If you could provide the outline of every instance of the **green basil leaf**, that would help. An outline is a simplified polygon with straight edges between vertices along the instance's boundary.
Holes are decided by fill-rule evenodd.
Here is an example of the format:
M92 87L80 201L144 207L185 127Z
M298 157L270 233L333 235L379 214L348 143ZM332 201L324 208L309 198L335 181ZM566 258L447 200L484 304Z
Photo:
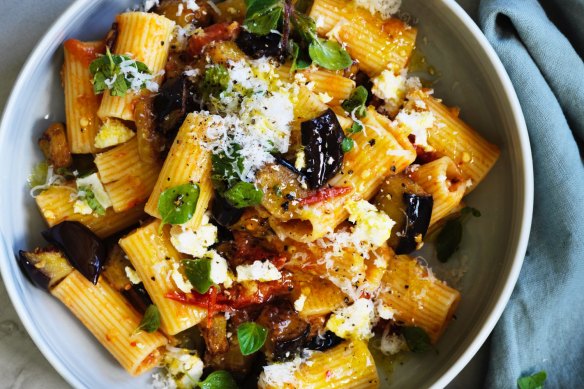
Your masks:
M347 131L352 134L353 134L361 132L363 129L363 125L357 122L354 122L350 129Z
M268 330L264 327L256 323L252 322L247 322L238 326L237 330L237 334L240 348L241 352L244 356L253 354L259 350L264 344L267 338Z
M243 170L243 160L238 151L242 148L238 145L235 145L231 148L233 149L232 156L228 156L223 152L212 155L212 180L215 187L221 194L241 180L239 173Z
M330 70L343 70L352 65L352 59L345 49L338 43L331 40L325 41L319 38L312 42L309 47L309 54L311 58L315 63L323 68Z
M78 188L79 197L80 200L85 201L89 207L93 210L95 214L102 216L105 215L106 211L96 198L94 193L90 186L82 186Z
M431 348L431 343L430 339L428 335L422 328L416 327L402 327L402 333L410 350L415 353L419 353L427 351Z
M229 372L223 370L219 370L212 373L203 381L197 384L202 389L237 389L238 387L234 379Z
M160 326L160 316L158 308L154 305L150 305L146 310L138 328L137 328L136 332L143 331L150 333L157 331Z
M460 215L453 219L448 220L438 234L436 238L436 245L437 259L441 262L445 263L458 249L462 240L463 229L462 224L468 215L471 215L475 217L480 217L481 215L480 211L471 207L465 207L460 211Z
M354 147L354 140L348 137L342 140L341 147L343 152L346 153L350 152Z
M283 4L282 0L256 0L254 1L250 1L248 6L244 23L245 28L251 33L259 35L266 35L277 28L278 24L283 13Z
M292 19L292 23L295 30L300 37L304 42L310 43L319 39L316 30L316 24L314 20L310 17L302 13L298 12L294 12L294 15Z
M228 190L224 192L223 196L230 204L236 208L243 208L251 206L255 206L260 204L263 198L263 194L262 190L256 188L254 184L246 182L241 181L236 184Z
M357 117L364 117L367 113L367 109L366 105L368 97L368 92L366 88L362 86L359 86L353 90L349 98L341 104L343 108L346 111L351 114L354 112Z
M100 72L95 74L93 81L93 88L94 94L100 94L104 92L107 88L107 86L105 82L106 76L102 73Z
M113 96L118 96L123 97L126 93L129 88L129 82L120 74L121 75L117 75L115 80L110 90L110 94Z
M125 96L135 76L129 74L125 76L119 66L124 61L129 60L133 62L130 66L134 66L140 74L151 74L147 66L141 62L132 60L129 56L113 54L107 49L106 54L96 59L90 63L89 68L90 72L93 76L93 88L95 94L101 94L108 88L113 96ZM106 84L105 80L114 80L110 85ZM145 87L145 83L142 83L141 88Z
M297 70L302 70L308 68L313 63L309 59L308 55L302 55L305 53L301 53L299 45L295 42L292 42L292 50L291 54L292 58L291 73L295 72Z
M203 294L207 293L209 289L213 284L210 277L211 269L211 260L207 258L201 258L203 259L188 260L184 260L183 264L186 276L191 283L193 287L198 293Z
M199 185L190 183L170 188L164 191L160 196L158 202L158 210L161 216L163 224L181 224L185 223L191 219L195 212L199 196L200 190Z
M456 218L447 221L442 229L438 234L436 240L436 245L437 259L441 262L447 262L450 257L458 250L462 237L462 224L460 218Z
M297 0L294 5L297 12L304 14L308 13L314 2L313 0Z
M517 382L518 389L543 389L545 380L547 379L547 375L545 371L541 371L532 375L519 378Z

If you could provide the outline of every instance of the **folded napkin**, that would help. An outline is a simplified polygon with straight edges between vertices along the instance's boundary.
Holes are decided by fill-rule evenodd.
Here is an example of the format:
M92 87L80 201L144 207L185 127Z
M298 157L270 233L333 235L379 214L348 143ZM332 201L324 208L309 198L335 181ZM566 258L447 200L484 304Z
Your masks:
M518 377L545 370L548 376L545 386L549 388L571 388L584 387L584 167L581 154L584 138L584 65L581 56L584 45L584 0L480 0L479 19L482 29L501 59L515 87L526 118L533 155L535 178L535 200L532 229L525 261L518 282L507 307L491 338L491 351L486 388L515 388Z

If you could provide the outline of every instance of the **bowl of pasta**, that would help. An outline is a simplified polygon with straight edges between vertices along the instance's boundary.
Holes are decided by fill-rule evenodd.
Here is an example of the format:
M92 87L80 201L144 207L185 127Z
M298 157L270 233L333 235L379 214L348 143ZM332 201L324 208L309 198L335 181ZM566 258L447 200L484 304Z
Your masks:
M336 0L235 0L77 1L59 18L35 49L21 73L5 111L0 131L2 208L0 269L15 308L38 348L69 383L77 388L248 388L406 388L443 387L455 377L485 341L509 299L525 254L533 203L531 155L523 117L512 86L498 58L476 26L455 2Z

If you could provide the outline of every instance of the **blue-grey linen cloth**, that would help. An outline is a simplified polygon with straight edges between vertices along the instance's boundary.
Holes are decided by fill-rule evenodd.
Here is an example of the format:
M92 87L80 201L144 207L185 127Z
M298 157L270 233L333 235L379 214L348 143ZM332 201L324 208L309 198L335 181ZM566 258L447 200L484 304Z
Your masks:
M584 142L584 64L581 57L584 49L584 0L481 0L479 11L479 22L486 36L500 57L515 87L526 119L533 155L535 178L535 202L532 228L526 257L519 279L508 306L493 333L491 341L491 353L486 384L487 388L515 388L518 377L543 370L547 372L546 388L584 388L584 168L581 154Z

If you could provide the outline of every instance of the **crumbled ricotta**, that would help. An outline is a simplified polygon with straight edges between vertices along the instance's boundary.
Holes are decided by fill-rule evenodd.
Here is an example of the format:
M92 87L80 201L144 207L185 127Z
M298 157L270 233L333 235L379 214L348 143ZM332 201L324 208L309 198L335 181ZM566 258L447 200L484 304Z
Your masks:
M428 130L434 127L435 121L435 117L433 113L429 111L413 111L401 110L395 118L395 122L398 125L403 126L407 129L410 135L414 135L415 139L414 144L422 147L425 149L429 149L428 140Z
M90 207L86 201L79 199L75 201L73 209L74 213L84 215L90 215L93 213L93 209Z
M124 125L121 120L111 118L106 120L98 132L94 140L95 147L102 149L117 145L126 142L136 135L131 129Z
M383 19L388 19L394 14L398 12L401 5L401 0L356 0L356 4L361 7L370 11L372 14L379 13Z
M372 93L376 96L387 101L397 101L402 99L405 97L406 89L406 69L396 76L392 70L385 70L372 80L373 85L372 88Z
M357 202L352 201L344 205L350 215L348 220L356 224L353 233L356 237L362 241L370 242L373 246L378 247L388 240L391 234L391 231L395 223L388 215L383 212L378 210L376 207L365 200L361 200Z
M142 281L135 270L128 266L126 266L124 270L125 270L125 273L129 281L133 284L140 284Z
M179 252L191 255L194 257L203 257L207 252L209 247L215 243L217 239L217 227L210 223L208 215L204 215L201 224L198 229L194 231L182 225L173 225L170 231L170 239L172 244Z
M206 255L211 261L210 278L213 283L218 285L222 283L225 287L229 287L232 285L232 281L231 277L229 273L228 265L226 259L221 256L214 250L210 250Z
M295 300L294 305L294 309L298 312L302 312L304 305L306 301L307 297L305 294L301 294L297 300Z
M190 281L186 279L181 270L179 263L173 263L170 272L170 277L177 288L183 292L188 293L192 292L193 287Z
M326 324L326 328L333 332L338 336L345 339L351 338L368 339L372 337L372 325L375 318L374 313L374 305L371 300L363 298L358 298L352 305L339 309L332 314Z
M156 389L166 389L173 388L181 389L194 388L193 384L198 383L203 375L204 364L200 358L189 350L167 346L167 351L164 356L162 363L164 372L153 374L153 387Z
M236 267L237 279L238 282L249 281L258 281L263 282L272 281L276 280L281 279L282 276L278 269L269 261L263 261L256 260L250 265L240 265Z
M394 355L400 352L408 349L407 344L405 338L401 335L393 334L395 333L390 334L387 327L382 336L381 341L380 347L380 351L386 355Z

